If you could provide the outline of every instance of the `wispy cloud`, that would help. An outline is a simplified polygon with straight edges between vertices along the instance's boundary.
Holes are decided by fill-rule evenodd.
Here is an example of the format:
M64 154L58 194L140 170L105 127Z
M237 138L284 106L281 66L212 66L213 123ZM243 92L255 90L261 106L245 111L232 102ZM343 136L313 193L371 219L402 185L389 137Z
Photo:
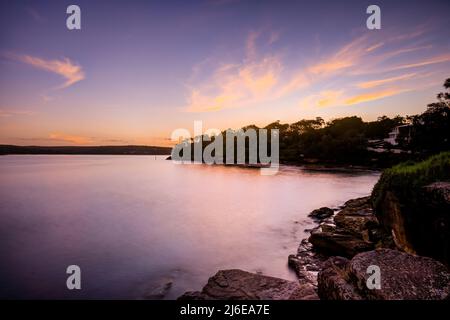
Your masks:
M256 42L259 37L260 37L261 33L256 31L251 31L253 32L250 32L247 38L246 44L247 56L250 57L254 57L256 54Z
M236 63L222 64L215 68L213 72L199 83L189 85L190 90L189 94L187 111L192 112L198 112L213 111L247 105L261 101L269 97L279 82L279 78L282 68L280 58L274 55L266 55L262 57L258 57L256 46L256 41L260 36L260 32L251 32L247 38L245 50L246 56L241 63Z
M35 112L28 110L11 110L0 108L0 118L7 118L15 116L30 116L35 114Z
M240 62L217 63L215 67L211 67L213 59L195 69L195 75L204 75L186 85L190 89L186 111L203 112L255 105L259 103L275 102L294 95L301 95L308 91L308 95L299 98L302 106L328 107L350 105L381 99L421 87L419 81L430 78L430 70L424 69L419 72L403 74L398 72L411 68L417 68L450 61L450 55L429 56L438 49L422 40L413 42L409 41L422 35L429 29L421 27L404 35L394 34L383 39L364 35L357 37L342 45L333 51L329 50L324 54L317 53L306 61L300 61L299 65L292 64L292 60L286 59L285 50L281 49L275 50L270 44L278 40L279 34L258 31L248 33L242 52L246 53ZM379 87L377 92L368 92L364 91ZM361 80L361 76L370 79L376 79L368 81ZM417 61L418 57L422 57L422 61ZM398 65L398 61L402 61L403 65Z
M63 77L66 81L60 86L57 88L66 88L84 79L85 78L85 74L81 66L75 63L68 58L64 58L60 60L55 59L53 60L48 60L33 56L29 55L10 55L15 59L22 62L30 65L36 68L57 74Z
M350 105L359 104L359 103L372 101L380 99L399 94L410 90L407 89L388 89L384 90L375 92L365 93L353 96L345 100L345 105Z
M373 45L366 49L367 52L370 52L375 50L383 46L384 44L384 42L378 42L380 43L375 43L377 44Z
M342 104L342 97L345 91L341 90L323 90L318 93L307 96L300 100L300 105L302 108L315 107L329 107L336 106Z
M383 85L394 82L413 78L416 74L417 73L408 73L410 74L406 74L398 76L382 79L369 81L363 82L357 84L358 87L368 89L366 88L371 88Z
M366 44L367 36L362 36L357 38L345 45L335 53L319 62L309 67L308 71L313 74L328 74L340 71L356 65L366 52L367 42Z
M29 6L25 8L26 12L38 23L42 23L48 21L40 14L41 13L34 8Z
M366 102L374 101L406 92L411 90L407 89L393 88L395 89L387 89L370 92L367 93L353 94L346 92L343 90L329 90L321 91L318 93L309 95L301 99L299 104L303 109L312 108L337 107L338 106L348 106Z
M72 135L59 132L52 132L54 133L50 133L49 138L50 139L54 141L65 142L71 143L79 145L83 145L90 144L94 142L94 139L87 137L75 135Z
M191 89L189 103L188 111L194 112L211 111L245 105L259 101L268 95L277 83L280 69L280 63L274 56L260 61L247 62L237 66L233 65L223 66L215 71L212 78L207 83Z
M412 63L400 65L392 68L391 70L397 70L413 68L425 66L435 64L446 62L450 61L450 54L445 54L447 55L442 55L438 56L428 59Z
M54 100L55 98L46 94L42 94L41 96L42 100L46 103Z

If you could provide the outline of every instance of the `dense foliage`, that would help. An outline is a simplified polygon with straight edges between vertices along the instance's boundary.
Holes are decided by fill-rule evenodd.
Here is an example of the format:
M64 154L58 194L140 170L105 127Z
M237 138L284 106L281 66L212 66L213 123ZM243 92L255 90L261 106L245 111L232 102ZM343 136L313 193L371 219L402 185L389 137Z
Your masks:
M402 145L416 153L420 153L428 155L436 153L445 150L450 150L450 92L441 93L437 95L438 101L427 105L427 109L423 114L411 116L407 118L408 122L413 126L409 137L401 136L400 141ZM444 82L444 88L448 91L450 88L450 78Z
M325 163L389 167L402 161L411 160L420 160L430 155L443 151L450 150L450 94L446 92L437 94L438 101L428 105L427 109L423 114L405 117L397 116L393 118L382 116L375 121L365 122L359 117L353 116L336 119L326 122L322 118L310 119L305 119L289 124L276 121L264 127L264 129L278 129L280 142L279 149L280 161L286 163ZM397 138L398 146L394 146L383 141L394 128L402 125L406 125ZM372 147L374 143L378 143L377 147L386 150L396 148L398 152L375 152ZM450 88L450 78L443 83L446 90ZM259 129L256 125L250 125L242 128L245 132L248 128ZM202 148L206 147L209 143L209 138L202 141ZM246 146L248 154L248 140ZM237 133L242 135L242 131Z
M387 190L391 191L401 200L406 200L410 201L416 199L420 199L421 188L430 183L437 181L450 181L450 152L444 152L420 162L408 162L402 163L384 171L374 188L372 194L372 199L375 209L379 208L381 202Z

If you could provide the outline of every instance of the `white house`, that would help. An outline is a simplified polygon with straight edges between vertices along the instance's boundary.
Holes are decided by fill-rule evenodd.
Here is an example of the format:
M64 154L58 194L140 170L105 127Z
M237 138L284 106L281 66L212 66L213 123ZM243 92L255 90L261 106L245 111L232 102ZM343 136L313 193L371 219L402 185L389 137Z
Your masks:
M407 135L407 139L409 139L410 135L410 131L411 125L407 124L408 125L403 125L397 126L389 133L389 137L383 140L386 142L391 144L392 145L398 145L397 139L401 132L402 133L406 133Z

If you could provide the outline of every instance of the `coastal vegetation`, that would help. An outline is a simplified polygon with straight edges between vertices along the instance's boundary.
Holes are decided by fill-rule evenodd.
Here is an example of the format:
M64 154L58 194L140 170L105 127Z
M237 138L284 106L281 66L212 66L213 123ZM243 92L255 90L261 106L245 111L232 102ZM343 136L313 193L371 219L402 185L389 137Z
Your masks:
M391 161L407 160L383 171L370 196L347 201L343 206L334 209L323 207L312 211L309 216L319 225L310 231L310 237L300 243L297 252L288 257L288 264L297 273L299 284L287 282L280 279L264 277L264 285L259 285L261 275L248 273L238 270L222 270L209 279L202 291L185 293L180 299L287 299L300 299L347 300L441 300L450 299L450 190L450 125L449 93L439 93L437 103L429 104L426 111L416 116L390 118L382 117L372 122L365 122L359 117L346 117L325 123L322 119L304 120L289 125L276 122L266 127L280 129L280 157L289 161L313 157L323 162L363 163L371 158L369 144L372 139L386 139L394 128L407 125L407 130L398 130L395 143L396 152L387 151L380 153L392 155ZM369 288L367 274L369 266L377 266L382 272L380 289L376 290ZM450 78L443 84L447 90L450 86ZM224 287L223 282L239 285ZM284 292L285 296L277 296L273 293ZM269 281L274 288L266 288ZM246 295L237 295L238 290Z
M373 191L372 196L374 207L377 208L381 205L381 200L388 190L395 191L396 195L400 197L404 200L413 201L419 197L421 192L421 188L435 181L450 181L450 152L443 152L420 162L412 162L412 161L401 163L391 168L385 170L382 174Z
M359 116L350 116L326 121L319 117L312 119L303 119L290 124L275 121L262 128L268 130L279 129L279 155L281 163L302 164L312 163L342 165L357 165L387 168L404 161L411 160L418 161L436 153L450 149L450 96L449 92L437 94L437 102L430 103L423 113L405 117L398 115L392 118L385 116L380 116L374 121L365 121ZM193 138L187 142L192 144L192 158L195 144L201 144L201 149L206 148L215 138L202 136ZM247 129L255 129L256 133L260 128L253 124L234 131L230 129L221 133L224 137L228 134L244 134ZM245 136L246 158L248 160L249 144L249 139ZM388 139L393 132L400 127L404 128L396 134L394 139ZM444 87L448 92L450 85L450 78L444 81ZM226 158L226 151L224 147L223 157ZM270 151L270 138L267 144Z

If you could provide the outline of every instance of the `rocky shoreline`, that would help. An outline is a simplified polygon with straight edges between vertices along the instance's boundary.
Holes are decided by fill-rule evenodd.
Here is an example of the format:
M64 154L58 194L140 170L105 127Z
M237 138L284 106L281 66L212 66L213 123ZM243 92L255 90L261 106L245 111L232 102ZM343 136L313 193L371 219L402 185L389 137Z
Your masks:
M201 292L187 292L180 299L305 299L344 300L450 300L450 152L444 152L417 163L403 163L384 171L374 187L370 196L349 200L342 207L335 209L324 207L312 211L309 215L317 223L317 227L311 230L309 238L301 242L296 253L288 256L288 264L297 274L299 282L288 281L237 270L222 270L210 279Z
M389 237L384 234L381 229L370 205L370 196L347 201L344 205L335 210L325 207L314 210L308 215L319 224L310 231L310 237L302 241L299 246L296 254L290 255L288 259L289 266L295 271L299 279L307 279L317 286L317 276L326 260L331 256L341 256L347 258L351 258L361 252L372 250L378 247L383 247L387 248L392 247L390 243Z
M319 225L310 231L310 237L300 243L297 252L288 257L288 264L298 276L299 283L238 270L222 270L212 277L202 291L185 293L178 299L218 299L222 300L271 299L299 299L303 300L328 299L338 300L385 299L450 299L450 272L447 266L443 263L428 257L418 256L401 250L394 230L389 230L382 224L373 209L371 196L348 200L343 206L334 210L326 207L316 209L308 215ZM381 289L368 289L366 283L369 276L366 269L372 265L380 266L381 272ZM440 194L449 195L441 190ZM443 201L450 200L444 196ZM424 189L429 191L430 186Z
M345 300L377 299L382 300L415 299L450 299L450 272L444 264L431 258L415 255L401 251L396 240L395 232L388 232L383 224L379 220L373 209L371 196L348 200L336 213L331 208L322 208L312 211L310 216L318 222L318 226L312 230L309 238L302 241L295 255L290 255L288 259L290 265L296 272L300 280L308 281L316 288L319 299ZM379 290L369 289L366 282L369 276L367 268L374 265L379 266L381 273L381 286Z

